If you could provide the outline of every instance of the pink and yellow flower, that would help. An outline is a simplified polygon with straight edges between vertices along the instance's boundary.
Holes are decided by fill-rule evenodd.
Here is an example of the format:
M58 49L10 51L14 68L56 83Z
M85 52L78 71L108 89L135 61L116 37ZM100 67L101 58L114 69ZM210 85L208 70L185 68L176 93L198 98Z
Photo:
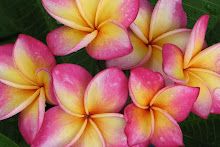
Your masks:
M61 105L50 109L46 112L44 121L40 131L32 145L34 147L57 147L66 146L87 147L91 146L92 147L113 146L122 147L127 146L127 140L124 133L125 121L122 114L116 113L120 111L126 102L128 94L128 86L127 79L123 72L115 68L107 69L101 72L92 79L91 75L86 70L79 66L71 64L56 65L53 71L53 79L55 92L59 105Z
M183 121L189 114L191 110L192 106L196 99L199 93L199 89L185 86L172 86L164 87L164 80L160 73L153 72L144 68L136 68L131 71L131 74L129 80L129 92L131 97L134 104L128 105L125 109L124 115L127 123L126 125L125 132L128 138L128 144L131 146L141 146L145 147L151 144L155 145L157 147L164 147L183 146L183 142L182 133L180 128L177 122Z
M178 83L187 85L195 87L200 87L200 93L198 98L195 103L192 111L196 114L203 118L208 118L209 113L220 114L220 101L219 97L220 87L220 45L219 43L203 50L203 49L206 44L204 40L207 27L208 23L209 16L204 14L197 22L194 27L191 35L187 47L181 49L176 46L169 44L165 45L163 49L163 62L164 72L174 81Z
M52 54L49 50L44 44L37 40L29 36L23 35L19 35L19 36L15 44L9 44L0 46L0 120L6 119L20 112L19 117L19 129L27 143L30 144L35 137L41 126L44 117L45 107L45 100L52 104L56 104L56 100L53 93L52 82L51 73L50 75L51 70L55 64L55 59Z
M123 69L130 69L139 66L143 66L159 72L163 73L162 68L162 46L166 43L171 43L176 45L182 48L184 48L189 37L190 33L190 29L185 29L187 22L187 18L185 13L182 7L182 0L158 0L158 1L154 9L152 7L149 0L140 0L140 6L138 15L136 19L130 27L129 35L133 48L133 52L128 55L118 58L107 61L106 65L109 67L114 66L119 67Z
M89 55L96 59L105 60L123 56L126 55L132 51L132 49L129 38L127 32L127 28L134 20L138 12L139 4L139 0L42 0L43 5L49 14L57 20L65 25L49 33L47 37L47 42L53 53L60 56L69 54L78 50L85 47Z

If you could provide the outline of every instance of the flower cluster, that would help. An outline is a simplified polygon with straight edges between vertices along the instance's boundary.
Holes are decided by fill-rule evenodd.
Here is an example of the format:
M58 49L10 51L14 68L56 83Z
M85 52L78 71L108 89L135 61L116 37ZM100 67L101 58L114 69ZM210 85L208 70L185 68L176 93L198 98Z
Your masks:
M182 0L159 0L154 8L148 0L42 0L42 5L51 16L64 25L50 32L46 38L48 46L37 40L21 33L14 44L8 44L0 46L0 120L6 119L19 113L18 122L19 129L26 142L33 147L66 147L70 146L79 147L145 147L152 144L157 147L183 146L183 136L178 123L184 121L191 111L205 120L210 113L220 114L220 43L207 48L205 37L209 19L209 15L203 15L196 23L192 30L186 28L187 18L182 6ZM54 55L63 56L77 51L83 47L92 58L99 60L105 60L107 69L103 70L93 77L83 67L73 64L56 64ZM130 70L130 74L127 78L123 71L125 69ZM45 103L52 105L49 109L45 108ZM128 100L129 95L132 101Z

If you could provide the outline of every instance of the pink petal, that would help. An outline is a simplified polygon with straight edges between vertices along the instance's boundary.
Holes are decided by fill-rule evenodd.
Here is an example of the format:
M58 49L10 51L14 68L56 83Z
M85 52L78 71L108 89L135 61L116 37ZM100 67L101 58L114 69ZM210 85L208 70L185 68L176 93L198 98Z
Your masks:
M172 147L183 146L183 138L181 130L179 126L175 120L168 114L164 111L160 109L156 109L156 107L153 112L154 114L154 118L155 126L153 135L151 139L151 143L155 146L160 147Z
M182 0L171 0L173 1L167 0L159 0L156 5L153 11L152 16L150 27L150 36L149 34L150 40L153 39L154 39L160 35L169 31L177 29L186 27L187 21L186 14L183 9L182 4Z
M133 69L131 72L129 80L129 89L130 95L132 99L136 106L143 108L147 107L153 97L157 92L159 90L164 87L164 82L163 78L160 73L153 72L147 69L143 68L140 67L140 68Z
M86 31L90 31L92 30L88 25L81 15L79 11L75 0L42 0L42 3L47 12L53 17L60 22L66 25L67 26L71 27L75 29Z
M4 45L0 46L0 81L5 84L18 88L27 89L33 89L37 88L35 84L36 83L34 83L26 78L17 68L13 61L12 52L13 54L13 49L14 45L12 44L6 44L8 45Z
M192 31L191 35L189 39L189 42L186 48L184 59L184 67L188 67L188 65L191 59L198 53L203 49L204 41L207 28L208 24L209 16L207 15L203 15L203 16L199 18L199 19L194 26L193 30Z
M45 94L43 88L42 88L40 92L40 93L39 97L20 113L19 118L18 124L19 128L20 131L25 140L28 144L31 144L40 129L41 125L42 125L44 116L45 108Z
M87 46L97 35L97 31L95 31L91 33L85 32L67 27L64 26L54 30L47 35L47 42L49 47L52 51L54 55L62 56L65 55L75 52Z
M99 25L104 22L108 20L112 20L116 22L121 24L126 27L130 26L130 25L135 19L138 13L139 5L139 0L119 0L115 1L109 0L104 0L100 1L96 15L96 25Z
M199 94L199 88L195 88L184 86L171 86L163 89L159 92L157 94L151 102L151 105L162 109L167 111L177 122L180 122L186 119L188 116L191 110L193 105L197 98Z
M99 27L98 30L98 34L96 38L87 46L87 51L89 55L96 59L101 60L107 60L123 56L129 54L132 50L131 44L128 35L127 31L124 27L114 23L108 22Z
M167 44L163 46L163 51L162 49L163 57L163 70L166 75L171 79L176 82L184 82L185 80L184 70L183 63L183 54L180 49L176 46L171 44Z
M31 147L56 147L67 146L72 140L76 140L80 137L86 126L86 122L84 118L76 117L73 116L66 113L57 106L48 110L45 114L44 120L41 128L35 139L32 143Z
M124 69L130 69L134 67L138 66L145 62L150 58L152 50L150 46L148 46L141 40L132 32L130 30L129 34L131 42L133 47L133 51L129 54L125 56L121 57L106 61L107 68L108 67L118 67Z
M88 86L86 90L85 97L85 107L87 114L108 113L112 113L119 112L125 104L128 97L128 86L127 79L123 72L121 70L114 68L110 68L101 72L95 76Z
M97 126L97 127L100 131L105 141L105 145L111 147L127 147L127 138L124 132L125 125L125 121L123 117L123 115L115 113L106 113L104 114L100 114L94 115L93 114L92 119Z
M18 38L15 44L13 54L14 60L19 70L26 76L31 80L35 82L37 81L36 78L36 73L38 69L44 68L49 70L52 69L55 64L55 59L54 57L46 46L41 42L29 36L21 34Z
M18 113L24 109L33 102L40 92L40 90L24 90L11 87L0 83L0 120L6 119Z
M77 65L71 64L59 64L61 65L57 65L53 70L53 74L52 72L53 78L54 88L57 98L58 102L63 109L68 112L72 114L76 114L80 115L85 114L84 105L84 96L85 90L88 84L92 78L90 74L83 68Z
M132 104L131 104L126 107L124 112L126 123L126 125L125 132L128 138L128 143L130 146L134 146L137 145L137 147L139 147L139 145L143 144L143 146L147 146L149 144L150 138L151 137L154 130L154 118L152 112L151 112L148 110L143 109L139 108Z
M213 102L212 106L211 113L216 114L220 114L220 88L216 88L213 93Z

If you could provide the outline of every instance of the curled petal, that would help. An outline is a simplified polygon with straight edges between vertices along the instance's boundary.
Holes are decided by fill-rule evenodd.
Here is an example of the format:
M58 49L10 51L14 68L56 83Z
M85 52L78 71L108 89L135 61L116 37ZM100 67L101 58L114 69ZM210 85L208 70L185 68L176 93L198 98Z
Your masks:
M132 51L132 47L130 41L127 31L124 27L117 24L110 22L108 22L104 24L100 26L100 27L98 30L98 34L97 36L86 48L89 55L96 59L103 60L107 60L123 56L128 54Z
M6 119L18 113L24 109L33 102L38 95L39 95L40 91L41 90L26 90L18 89L5 85L1 83L0 84L0 120Z
M188 116L191 110L193 105L197 98L199 94L199 88L195 88L184 86L171 86L163 89L155 95L154 99L151 101L151 105L162 109L167 111L176 121L180 122L186 119Z
M85 107L87 114L108 113L113 113L118 112L121 110L125 103L128 97L128 86L127 79L123 72L121 70L114 68L110 68L101 72L95 76L88 86L86 90L85 97Z
M64 26L54 30L47 35L47 42L49 47L52 51L54 55L62 56L65 55L75 52L88 45L97 35L97 31L95 31L91 33L86 32L74 29Z
M43 88L41 88L40 93L40 94L36 100L26 108L19 114L19 119L18 123L19 129L24 138L28 144L31 144L40 129L41 125L42 125L44 116L45 108L45 103L46 99L45 98L45 94Z
M160 35L164 33L172 30L181 28L186 27L187 21L186 14L183 9L182 4L182 0L171 0L173 1L167 0L159 0L156 5L153 11L152 16L150 27L150 36L149 34L150 39L154 39Z
M77 140L85 129L86 125L86 121L82 118L72 116L66 113L57 106L48 110L45 114L44 120L41 128L31 146L34 147L56 147L65 146L69 144L72 140Z
M49 50L46 45L45 45L41 42L29 36L21 34L18 38L15 44L13 54L14 59L15 63L20 71L26 76L30 79L35 82L37 82L36 75L37 70L41 69L39 68L44 68L49 70L52 69L55 64L55 59L54 57Z
M130 25L135 19L138 13L139 5L139 0L119 0L115 1L109 0L100 0L96 16L96 25L99 25L108 20L113 20L121 24L126 27L130 26Z
M133 51L129 54L125 56L121 57L106 61L107 68L108 67L114 67L112 66L118 67L124 69L130 69L139 65L140 65L145 62L150 58L152 50L150 46L148 46L136 36L133 32L129 32L130 39L133 47Z
M71 64L60 64L55 67L52 74L53 76L53 80L55 93L57 97L58 102L63 109L68 112L72 114L78 114L80 115L85 114L84 105L84 99L83 101L85 90L92 77L91 76L85 69L77 65Z
M92 30L88 25L81 15L79 11L75 0L42 0L42 3L47 12L53 17L57 20L66 25L67 26L72 27L72 28L84 31L90 31Z
M133 69L131 72L129 80L129 89L130 95L132 99L136 106L143 108L147 107L153 97L157 92L159 90L164 87L164 80L161 74L159 73L153 72L147 69L143 68L140 67L140 68Z
M166 75L171 79L176 82L184 82L185 80L184 70L183 63L183 54L180 49L176 46L171 44L167 44L163 46L162 55L163 53L163 70Z
M207 15L203 15L196 23L194 26L194 28L192 30L191 36L190 36L188 45L187 45L184 58L184 67L189 67L188 65L191 59L199 52L203 49L203 44L204 46L205 41L204 41L207 28L208 24L209 16Z
M151 138L153 131L154 133L154 118L152 112L151 113L148 109L147 111L143 109L139 108L132 104L130 104L125 108L124 115L125 115L126 125L125 132L128 138L128 143L130 146L134 146L136 145L138 146L142 144L143 146L147 146L148 145L150 141L150 136Z
M109 146L114 146L127 147L127 138L124 132L125 125L125 121L123 117L123 115L115 113L106 113L104 114L100 114L94 115L93 114L92 119L99 129L105 141L105 145L111 147Z
M175 120L168 114L164 111L160 109L156 109L156 107L153 111L154 115L155 127L153 135L151 139L151 143L156 146L161 147L165 146L170 147L179 146L183 146L183 138L181 130L179 126Z

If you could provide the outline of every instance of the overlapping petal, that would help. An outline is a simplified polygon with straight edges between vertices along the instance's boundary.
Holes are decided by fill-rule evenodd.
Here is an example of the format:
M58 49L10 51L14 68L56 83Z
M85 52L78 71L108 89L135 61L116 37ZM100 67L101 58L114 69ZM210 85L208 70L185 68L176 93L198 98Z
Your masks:
M41 128L37 136L32 144L32 147L40 147L38 146L44 147L42 146L47 147L51 146L56 147L64 146L68 145L71 141L75 139L77 140L81 135L85 128L87 124L83 118L75 117L66 113L57 106L56 106L47 111L45 114L44 120Z
M118 112L121 110L125 103L127 99L128 93L128 86L127 79L123 72L120 70L116 68L110 68L101 72L95 76L87 87L85 95L85 100L84 100L86 112L87 114L112 113Z
M37 99L33 102L19 114L19 124L18 122L19 129L24 138L28 144L31 144L40 129L41 126L43 122L45 109L45 102L46 100L44 90L45 89L41 88L40 93L40 94Z
M132 47L128 35L127 31L122 25L111 22L107 22L99 27L98 30L98 34L97 36L86 48L89 55L96 59L103 60L107 60L123 56L128 54L132 51Z
M21 72L31 80L36 83L37 81L35 74L36 75L37 70L42 69L40 68L52 69L55 64L55 59L51 52L49 50L46 45L45 45L41 42L29 36L21 34L18 38L14 46L13 55L14 60L16 65Z
M158 107L168 112L176 121L180 122L186 119L190 112L193 105L197 98L199 94L199 88L195 88L184 86L171 86L163 89L157 93L154 98L151 102L151 105L155 107Z
M160 73L156 73L144 68L137 68L132 70L130 75L129 82L129 89L130 95L132 99L135 104L136 105L142 108L145 108L150 102L153 97L157 92L159 90L164 87L164 80L161 74Z
M153 39L166 32L180 28L186 27L187 21L186 15L182 7L182 0L171 0L173 1L167 0L159 0L156 5L153 11L152 16L150 27L150 31L149 38L152 39Z
M77 115L85 114L84 103L83 99L86 88L92 77L91 76L86 70L81 67L77 65L69 64L60 64L62 65L57 65L53 70L52 76L53 75L54 88L57 98L58 101L61 107L68 112L72 114L79 114ZM93 92L97 92L101 89L97 89L99 90Z

